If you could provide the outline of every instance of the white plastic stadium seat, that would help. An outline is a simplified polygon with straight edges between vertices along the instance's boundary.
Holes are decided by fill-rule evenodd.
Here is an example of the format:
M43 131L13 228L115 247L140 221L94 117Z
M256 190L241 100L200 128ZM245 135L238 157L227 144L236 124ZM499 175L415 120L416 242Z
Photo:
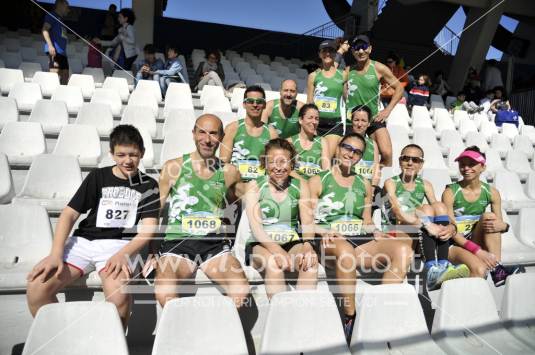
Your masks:
M237 114L233 112L228 112L214 111L216 110L208 112L207 112L215 115L220 118L223 124L223 128L224 127L230 123L237 120Z
M56 145L52 154L61 155L68 155L77 157L80 166L96 167L101 154L101 147L98 132L94 126L87 125L71 124L63 127L60 132Z
M519 133L517 126L515 124L507 123L503 123L502 126L502 134L506 136L511 140L513 140Z
M511 143L508 137L502 134L493 134L491 138L491 140L490 144L493 149L497 150L503 159L506 155L508 151L512 150Z
M528 208L524 208L520 209L518 220L518 227L519 231L518 236L520 241L531 248L535 248L535 235L533 232L533 223L535 216L535 207L530 207ZM534 172L531 175L535 174Z
M507 153L505 162L505 166L507 170L514 172L519 176L521 180L525 181L527 178L529 173L532 171L527 156L521 151L512 150Z
M145 151L145 152L142 159L142 163L144 167L148 168L152 168L154 164L154 149L151 136L150 135L147 131L141 128L138 128L143 140Z
M491 353L516 354L522 354L531 351L528 346L518 340L502 326L496 309L496 305L486 280L479 278L465 278L446 281L442 286L434 318L432 332L435 340L443 350L449 354L487 354Z
M471 132L477 132L477 128L475 123L471 120L462 120L460 123L459 127L459 131L462 137L465 138L466 138L467 134Z
M130 93L128 85L127 80L123 78L109 77L107 77L104 82L102 86L102 88L106 89L110 89L116 91L119 95L122 101L123 102L127 102L129 97Z
M533 329L533 321L535 318L535 303L531 297L535 292L535 273L524 273L520 274L512 275L507 278L501 308L501 318L505 323L506 328L516 337L528 345L535 350L535 339Z
M517 232L514 228L510 228L508 232L501 234L501 250L502 256L501 261L503 265L508 265L531 264L535 262L535 248L526 246L526 244L521 242L520 237L517 237ZM502 217L505 223L512 225L511 221L505 210L502 207Z
M493 179L496 172L499 171L505 170L503 163L499 154L496 150L490 148L485 152L486 156L486 168L484 174L485 175L487 179Z
M195 150L195 145L192 136L192 132L191 127L182 127L182 129L174 131L172 135L168 135L165 139L161 149L160 160L160 166L162 166L166 161L170 159L174 159L186 153L189 153Z
M23 71L23 75L26 81L31 81L32 78L36 72L41 71L42 71L42 67L39 63L29 62L22 62L19 67L19 69Z
M203 106L206 105L207 102L215 97L218 97L225 98L224 92L222 87L210 85L205 85L202 90L202 91L200 95L200 101Z
M432 128L432 122L428 111L426 107L422 106L420 106L414 105L412 111L412 125L413 129L417 127Z
M226 97L214 96L205 103L203 113L208 113L212 111L227 112L232 112L231 106L229 101Z
M262 354L344 354L350 354L348 349L338 311L332 294L326 291L303 291L278 292L271 300L262 339L261 350ZM292 333L291 340L287 337Z
M188 84L180 83L170 83L166 93L164 107L164 117L167 117L169 113L172 109L181 109L192 110L194 109L193 104L191 97L191 90Z
M0 68L0 89L2 94L7 95L10 91L13 86L18 83L24 83L24 78L22 70L14 69Z
M45 133L48 134L58 134L63 126L68 125L68 114L67 107L63 101L39 100L36 104L30 115L29 120L31 122L37 122L41 124Z
M240 318L234 304L230 298L222 296L207 296L203 296L173 299L166 303L160 318L152 351L152 355L167 355L176 354L178 349L185 354L212 354L210 353L244 355L249 354ZM180 319L189 321L176 321Z
M95 87L101 87L104 81L105 76L103 71L102 68L97 68L87 67L83 69L82 74L88 75L92 76L95 84Z
M535 201L528 198L525 194L519 178L516 173L505 170L495 172L494 185L501 195L502 203L503 208L509 211L515 211L525 207L535 207Z
M112 77L113 76L114 77L122 78L126 79L129 87L129 90L132 91L134 87L134 77L132 72L131 71L115 70L114 69Z
M0 225L2 225L2 247L0 251L0 289L4 291L9 290L26 290L26 276L37 263L50 252L52 244L52 231L49 218L46 210L43 206L18 204L11 204L7 205L0 205Z
M513 145L514 150L522 152L529 158L533 155L534 151L533 145L529 137L523 135L519 135L514 138Z
M361 306L358 310L351 340L351 353L380 354L390 354L395 353L402 354L416 353L445 354L431 338L428 331L425 318L416 292L413 286L404 283L392 285L379 285L371 287L365 287L360 302Z
M35 60L37 56L37 51L32 47L21 47L20 51L21 53L22 60L30 62L35 61Z
M486 121L482 121L480 129L480 133L484 135L485 139L490 142L491 138L493 135L498 133L498 129L494 122Z
M83 74L72 74L69 79L68 86L76 86L81 88L83 97L87 100L91 99L92 95L95 90L95 85L93 77L91 75Z
M448 170L442 169L429 169L425 168L422 172L422 177L427 180L432 184L437 200L441 200L442 193L447 185L451 184L452 181L448 173Z
M469 131L471 132L467 132L466 136L463 138L465 138L465 142L467 147L473 146L477 146L482 152L486 152L489 148L487 141L482 133L479 133L475 131Z
M162 95L160 86L158 82L153 80L139 80L136 86L136 90L149 90L157 101L157 103L163 102L162 101Z
M118 118L121 114L122 104L121 98L117 92L117 91L111 89L97 88L94 92L91 98L91 103L101 103L109 105L113 116Z
M82 182L82 178L80 168L77 159L71 156L61 156L45 154L35 157L31 165L23 186L21 192L14 198L13 202L37 204L43 206L49 211L59 212L63 209L72 197Z
M18 52L20 49L20 42L18 38L15 38L7 37L3 39L3 44L8 52Z
M465 146L460 135L459 134L456 130L442 130L440 136L440 144L442 148L443 152L449 152L449 150L453 147L460 147L464 148Z
M15 194L12 175L11 172L8 159L5 153L0 152L0 204L4 204L9 203Z
M456 127L460 127L461 120L462 121L470 120L469 116L467 112L463 110L455 110L453 114L453 120Z
M84 103L78 113L77 118L75 122L77 124L94 126L100 136L109 136L113 128L113 116L109 105L101 103Z
M157 130L156 123L156 119L152 116L152 112L150 108L141 106L126 106L123 112L121 120L121 124L130 124L140 129L144 129L149 133L152 138L156 138Z
M59 77L58 77L57 73L49 72L36 72L32 78L32 82L40 85L41 91L43 97L51 97L60 85Z
M523 125L520 130L522 136L525 136L529 138L532 143L535 143L535 127L530 125Z
M19 117L16 100L13 98L4 97L0 97L0 129L2 129L5 124L9 122L14 122L18 121Z
M128 350L123 328L116 306L109 302L95 302L79 301L51 304L46 305L40 308L30 329L23 351L24 355L39 353L46 354L59 354L67 351L71 352L76 348L76 353L82 355L107 354L128 355Z
M61 101L65 103L67 107L69 114L77 114L82 105L84 101L82 93L81 88L77 87L64 85L60 85L52 96L51 101Z
M158 105L157 101L151 93L151 92L146 89L140 89L136 88L131 94L129 98L128 105L126 106L142 106L150 108L154 117L157 118L158 116Z
M405 106L400 104L397 104L392 111L387 121L387 126L391 126L396 125L405 127L409 132L410 128L409 130L409 124L410 118L408 114L407 110Z
M192 130L194 125L195 119L195 114L193 110L183 109L171 109L169 112L167 117L164 122L162 131L163 139L167 136L174 136L175 132L182 130Z
M436 108L434 111L435 128L438 134L444 130L455 130L455 125L449 114L446 110Z
M17 52L16 53L10 52L2 52L4 53L0 53L0 56L4 63L6 68L10 68L14 69L19 67L22 61L21 53Z
M8 96L14 98L17 102L17 107L19 111L23 111L27 112L31 111L34 107L37 101L42 99L41 91L39 85L34 83L16 83L11 89Z
M6 154L11 165L29 165L35 156L45 153L46 149L44 134L40 123L32 122L8 122L4 127L0 133L0 151Z

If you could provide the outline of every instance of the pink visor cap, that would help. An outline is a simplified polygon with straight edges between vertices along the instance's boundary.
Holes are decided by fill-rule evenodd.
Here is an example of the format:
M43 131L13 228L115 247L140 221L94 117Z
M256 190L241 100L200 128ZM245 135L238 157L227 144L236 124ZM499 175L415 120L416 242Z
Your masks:
M483 155L478 152L469 150L466 150L461 153L455 160L456 162L465 157L483 165L485 165L486 161L486 160L483 156Z

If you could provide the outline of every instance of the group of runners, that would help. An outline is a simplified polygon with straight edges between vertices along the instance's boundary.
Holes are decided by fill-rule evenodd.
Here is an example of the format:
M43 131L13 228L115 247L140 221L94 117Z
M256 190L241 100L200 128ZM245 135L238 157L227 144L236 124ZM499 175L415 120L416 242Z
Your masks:
M499 191L479 179L485 168L485 155L475 147L469 147L457 157L462 180L447 186L439 200L430 183L419 176L424 164L424 150L415 144L406 146L399 157L400 174L386 180L380 189L381 168L392 164L392 149L385 122L403 91L386 65L370 60L371 44L366 36L357 36L350 45L357 64L340 72L334 65L336 50L331 40L322 42L318 51L323 66L309 75L307 103L297 102L297 83L286 79L281 85L280 98L266 102L264 89L257 86L248 87L244 94L245 117L225 126L216 115L204 114L197 118L192 133L195 150L162 165L159 182L138 170L144 151L143 141L137 129L128 125L118 125L110 135L110 152L117 165L91 171L59 217L50 254L34 267L28 278L27 294L30 311L34 316L41 306L56 301L57 292L94 269L100 275L106 299L116 305L125 327L130 313L130 296L124 289L136 270L131 270L129 261L156 238L162 217L163 239L159 245L154 290L157 301L163 306L169 300L178 296L177 287L200 269L223 289L239 309L248 303L249 286L243 267L250 266L262 272L268 297L285 290L288 272L296 273L296 289L314 289L318 283L318 265L325 260L328 267L333 267L344 314L343 321L346 337L350 338L356 313L355 292L358 268L381 268L383 283L399 283L404 281L415 250L424 258L428 290L437 289L444 280L466 276L485 277L490 274L498 287L512 271L501 265L501 234L510 228L502 219ZM235 229L243 212L247 214L251 233L246 241L244 265L232 254ZM379 85L384 80L396 90L392 100L383 110L379 110ZM383 218L381 226L374 224L372 216L375 207L380 208ZM69 237L77 218L86 213L86 217Z

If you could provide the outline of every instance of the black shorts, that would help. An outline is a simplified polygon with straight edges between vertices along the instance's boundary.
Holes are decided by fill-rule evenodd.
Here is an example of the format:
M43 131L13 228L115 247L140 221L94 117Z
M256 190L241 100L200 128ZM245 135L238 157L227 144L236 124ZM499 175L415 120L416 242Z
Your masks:
M320 123L318 124L317 131L318 136L324 136L332 134L335 135L343 136L344 134L344 127L341 119L340 118L337 118L333 119L320 119Z
M160 247L159 253L160 257L167 256L177 256L185 258L193 262L198 266L212 258L231 251L232 245L232 240L222 238L216 239L212 238L208 239L197 238L170 240L164 240Z
M373 121L368 128L366 132L367 135L370 136L374 133L379 129L384 128L386 128L386 124L383 120L383 122L379 122Z
M372 233L366 233L366 234L357 236L345 236L346 240L354 247L358 247L371 241L375 240Z
M53 58L47 51L47 55L49 56L49 69L69 70L69 65L67 57L63 55L59 54L56 54Z
M246 245L245 250L245 261L246 265L251 266L251 256L253 253L253 249L256 245L260 245L262 243L258 242L251 242ZM305 242L301 239L282 244L281 243L281 247L287 252L293 247L296 245ZM319 250L317 240L312 240L314 241L309 241L312 245L315 252L319 255Z

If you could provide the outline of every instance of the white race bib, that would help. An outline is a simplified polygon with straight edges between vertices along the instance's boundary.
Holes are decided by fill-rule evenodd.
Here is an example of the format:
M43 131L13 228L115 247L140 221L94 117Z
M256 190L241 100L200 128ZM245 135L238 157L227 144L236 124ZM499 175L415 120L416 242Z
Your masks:
M260 176L265 174L265 170L260 166L260 161L256 160L238 160L237 163L240 174L243 179L255 179Z
M458 232L461 233L466 236L468 234L472 231L475 226L478 221L479 223L480 216L478 215L468 215L466 216L460 216L455 218Z
M360 175L367 179L371 180L373 175L373 166L374 162L372 161L367 161L361 160L356 166L355 164L354 170L357 175Z
M314 100L314 102L318 108L320 112L332 113L336 112L337 106L337 99L333 97L320 96L316 96Z
M321 168L318 164L306 162L299 162L298 165L298 171L301 175L305 175L306 176L311 177L318 174L321 170Z
M299 236L294 229L287 225L279 224L275 224L277 225L265 226L264 228L270 239L280 244L285 244L289 242L299 240Z
M199 212L191 214L182 216L182 232L187 233L191 235L204 235L217 232L221 226L221 219L213 214L205 212Z
M134 200L125 198L101 198L98 206L96 227L103 228L130 228L134 226L138 207L138 200Z
M362 220L356 219L342 218L331 223L331 229L335 231L340 234L348 236L356 236L361 234L362 224Z

